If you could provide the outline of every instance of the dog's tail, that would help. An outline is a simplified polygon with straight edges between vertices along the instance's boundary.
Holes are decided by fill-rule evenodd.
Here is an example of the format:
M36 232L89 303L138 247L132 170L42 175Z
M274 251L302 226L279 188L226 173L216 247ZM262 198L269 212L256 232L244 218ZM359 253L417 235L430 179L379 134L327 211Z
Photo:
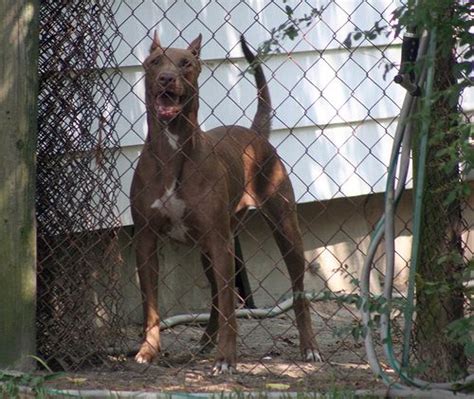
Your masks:
M270 96L265 76L261 65L248 46L243 35L241 35L240 39L242 50L248 63L250 64L254 72L258 93L258 102L257 109L251 128L266 137L270 135L272 109Z

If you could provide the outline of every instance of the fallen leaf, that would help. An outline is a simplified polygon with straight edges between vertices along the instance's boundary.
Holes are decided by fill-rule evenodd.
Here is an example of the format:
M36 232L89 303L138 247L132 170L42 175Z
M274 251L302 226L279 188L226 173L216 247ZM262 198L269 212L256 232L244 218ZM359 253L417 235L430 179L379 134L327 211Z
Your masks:
M69 377L68 376L67 380L72 383L75 384L79 385L85 383L87 380L87 378Z
M270 389L281 390L286 390L290 388L290 385L286 384L278 383L267 383L266 386L266 388Z

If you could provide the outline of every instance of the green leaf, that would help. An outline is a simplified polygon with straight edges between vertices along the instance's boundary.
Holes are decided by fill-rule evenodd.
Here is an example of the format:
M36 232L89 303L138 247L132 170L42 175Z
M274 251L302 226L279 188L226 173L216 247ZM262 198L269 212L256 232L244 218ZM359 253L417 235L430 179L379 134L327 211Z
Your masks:
M343 44L346 48L350 49L352 46L351 34L349 33L343 42Z
M378 36L376 32L370 32L367 34L367 38L371 40L375 40L377 37Z
M298 35L298 31L296 27L293 25L292 25L285 29L285 33L287 37L288 36L290 40L294 40Z

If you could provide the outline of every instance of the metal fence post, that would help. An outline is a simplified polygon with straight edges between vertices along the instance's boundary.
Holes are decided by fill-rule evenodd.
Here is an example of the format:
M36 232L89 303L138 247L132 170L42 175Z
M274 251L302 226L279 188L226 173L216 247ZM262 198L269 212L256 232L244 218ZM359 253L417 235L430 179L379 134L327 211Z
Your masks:
M31 368L33 361L26 356L35 354L36 251L36 239L34 206L35 186L36 113L37 95L37 76L38 30L37 20L38 4L37 0L8 0L0 3L0 204L0 366L25 370Z

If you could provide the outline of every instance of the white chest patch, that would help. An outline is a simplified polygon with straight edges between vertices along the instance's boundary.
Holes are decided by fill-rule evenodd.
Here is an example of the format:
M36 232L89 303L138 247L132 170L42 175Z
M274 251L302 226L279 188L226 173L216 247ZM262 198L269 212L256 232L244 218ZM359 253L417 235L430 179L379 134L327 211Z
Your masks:
M168 141L168 142L172 149L176 150L177 149L179 145L178 140L178 136L174 134L171 132L166 128L165 130L164 128L164 133Z
M186 209L185 202L177 196L176 187L176 180L174 180L171 186L165 192L162 196L158 198L151 204L151 208L159 210L162 215L169 218L171 223L171 228L168 234L171 238L181 242L185 241L186 233L188 229L184 224L183 217Z

